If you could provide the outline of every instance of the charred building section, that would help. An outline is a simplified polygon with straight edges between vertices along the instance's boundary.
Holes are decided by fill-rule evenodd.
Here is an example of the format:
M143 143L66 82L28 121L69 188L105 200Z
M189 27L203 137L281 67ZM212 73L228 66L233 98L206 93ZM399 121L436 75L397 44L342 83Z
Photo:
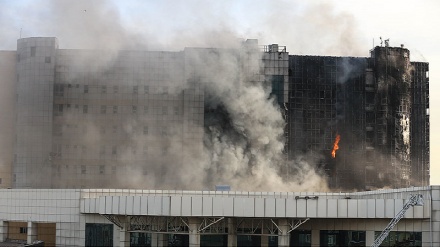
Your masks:
M289 158L294 159L301 156L305 159L318 160L319 167L325 170L331 187L340 188L358 188L364 186L365 148L364 140L366 135L365 130L365 104L364 91L365 71L367 64L367 58L308 56L298 56L292 55L289 61L290 81L289 96ZM331 156L337 137L339 149L335 151L335 157Z
M409 50L402 48L386 47L377 47L373 50L371 55L376 91L374 103L376 117L375 130L375 147L382 155L376 157L375 164L379 165L383 168L379 174L379 179L385 180L384 185L391 184L395 187L406 187L410 185L411 163L410 164L411 145L410 141L411 109L411 66L409 58ZM375 180L375 185L379 182Z
M424 186L429 185L430 177L430 125L429 112L430 108L429 103L429 64L425 62L412 62L412 71L411 69L412 81L411 91L412 107L410 132L411 144L411 183L416 186Z
M319 159L318 166L326 171L330 187L345 189L370 189L386 187L400 187L429 185L429 92L428 63L410 62L409 49L385 46L372 49L370 58L329 57L313 56L289 56L289 120L288 124L289 158L293 159L299 156L309 159Z

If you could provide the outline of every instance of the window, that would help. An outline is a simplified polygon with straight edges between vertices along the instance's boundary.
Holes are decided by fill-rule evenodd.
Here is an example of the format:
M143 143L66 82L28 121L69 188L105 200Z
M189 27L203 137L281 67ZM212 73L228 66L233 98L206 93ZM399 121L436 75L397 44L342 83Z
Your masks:
M174 107L174 114L177 115L179 114L179 107L175 106L177 107Z
M83 165L81 167L81 174L86 174L86 167L87 166Z
M102 94L106 94L107 92L107 87L105 86L101 86L101 92Z
M144 114L148 114L149 108L148 110L148 106L144 106Z
M99 174L104 174L105 172L105 166L103 165L102 164L99 168Z
M148 135L148 126L144 126L143 129L143 133L144 135Z
M116 166L112 166L112 174L116 174Z
M163 106L162 109L162 113L163 115L167 115L168 109L166 106Z
M51 57L45 57L45 63L51 63Z
M31 48L31 57L35 57L36 55L36 48L37 47L33 46Z
M62 116L63 114L63 105L61 104L56 104L54 105L55 109L54 110L55 116Z
M27 233L28 228L26 227L20 227L19 230L20 233Z
M88 113L88 105L83 105L83 113L86 114Z
M85 246L113 246L113 224L104 224L86 223L85 228Z
M112 129L113 127L113 133L117 133L117 126L113 126Z
M89 88L88 85L84 85L84 93L88 93L89 92Z
M113 86L113 93L116 93L114 94L118 93L118 86Z
M144 86L144 94L149 94L149 86Z
M137 113L137 106L132 106L132 113L135 114Z
M112 155L116 155L117 153L117 146L112 146Z
M133 94L138 94L138 86L133 86Z
M106 130L105 132L105 127L103 126L101 126L100 130L100 134L105 134Z
M101 114L106 114L106 106L101 106L101 112L100 110Z
M162 93L164 94L168 94L168 86L164 86L163 88L162 86Z
M118 106L113 106L113 114L117 114L118 110Z

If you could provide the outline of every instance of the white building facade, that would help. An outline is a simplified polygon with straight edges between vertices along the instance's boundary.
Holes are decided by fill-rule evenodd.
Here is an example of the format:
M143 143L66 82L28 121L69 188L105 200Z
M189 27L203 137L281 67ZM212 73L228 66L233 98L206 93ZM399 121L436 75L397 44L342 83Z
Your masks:
M236 246L370 246L376 237L402 208L412 194L421 194L424 199L424 206L411 206L381 246L440 246L440 186L431 186L401 189L348 193L317 193L218 191L131 190L111 189L9 189L0 191L0 241L5 242L22 240L30 244L38 240L46 241L47 245L69 246Z

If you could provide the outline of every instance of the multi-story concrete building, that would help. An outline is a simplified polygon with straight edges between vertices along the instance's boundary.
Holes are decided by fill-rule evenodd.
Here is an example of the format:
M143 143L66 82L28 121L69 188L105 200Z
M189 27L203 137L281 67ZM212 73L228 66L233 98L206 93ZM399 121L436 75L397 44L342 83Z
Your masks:
M14 188L0 191L0 240L31 243L42 239L47 245L66 246L205 246L270 246L369 246L413 194L422 195L425 200L424 205L411 207L384 242L388 245L436 246L440 244L439 188L435 186L348 193L209 191L199 185L212 186L212 181L197 181L197 176L188 176L199 168L189 165L206 147L206 136L218 125L227 131L234 127L232 134L250 135L230 123L231 114L216 98L244 82L254 85L263 85L276 108L283 121L281 139L285 164L277 167L280 178L288 181L297 172L291 160L312 158L325 173L330 187L349 190L429 185L429 80L427 63L410 62L408 49L376 46L369 57L326 57L289 55L285 46L272 45L261 47L253 39L234 49L187 48L179 52L77 50L59 49L57 38L27 38L18 40L17 51L0 51L2 93L0 102L8 107L0 121L2 147L15 147L1 150L0 177L1 186ZM213 93L226 81L234 81L218 94ZM210 167L202 167L205 173L214 172ZM194 191L181 191L194 185ZM151 189L177 189L173 190L144 190Z
M402 47L374 47L370 57L334 57L289 55L284 46L272 45L261 47L253 39L234 49L188 48L176 52L154 51L115 51L59 49L57 38L26 38L18 40L17 51L1 52L2 62L10 69L1 71L6 84L16 86L15 97L10 104L15 106L15 125L14 152L4 154L10 157L1 174L4 187L25 188L108 188L116 187L127 188L151 187L177 189L184 183L178 175L180 166L193 162L193 157L203 152L205 135L213 124L228 124L228 113L211 104L216 99L212 92L221 81L212 78L242 81L266 85L274 96L286 124L284 128L285 160L313 157L318 168L325 171L330 187L341 189L369 189L373 188L429 185L429 90L428 63L410 62L408 50ZM295 173L295 167L287 164L278 171L285 180ZM223 117L213 123L211 118L222 113ZM338 150L333 150L338 136ZM208 188L213 184L205 183Z
M203 85L209 84L211 75L206 70L214 70L218 63L217 59L230 59L234 67L239 68L237 75L263 83L267 76L280 75L280 103L287 102L287 53L283 51L276 55L267 53L263 59L268 63L260 73L260 54L256 42L251 40L244 44L244 52L213 49L188 48L181 52L122 51L58 50L57 38L27 38L18 40L16 68L17 84L16 139L12 186L16 188L46 188L109 187L135 188L149 184L164 188L179 188L179 176L175 176L176 186L171 180L163 181L160 177L178 172L172 168L190 162L185 158L202 152L205 103ZM286 62L280 65L274 64L273 60ZM279 66L286 66L282 71ZM151 183L144 182L152 179Z

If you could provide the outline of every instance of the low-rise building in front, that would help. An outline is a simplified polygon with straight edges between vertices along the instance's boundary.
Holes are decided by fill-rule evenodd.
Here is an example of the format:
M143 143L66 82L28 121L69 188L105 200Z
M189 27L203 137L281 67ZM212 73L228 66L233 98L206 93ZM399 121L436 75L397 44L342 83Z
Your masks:
M440 186L431 186L348 193L318 193L219 191L132 190L112 189L12 189L0 191L0 211L1 225L0 240L32 243L38 241L45 241L48 245L65 246L370 246L387 225L402 209L412 195L422 195L423 205L409 207L404 216L391 231L381 246L440 246Z

